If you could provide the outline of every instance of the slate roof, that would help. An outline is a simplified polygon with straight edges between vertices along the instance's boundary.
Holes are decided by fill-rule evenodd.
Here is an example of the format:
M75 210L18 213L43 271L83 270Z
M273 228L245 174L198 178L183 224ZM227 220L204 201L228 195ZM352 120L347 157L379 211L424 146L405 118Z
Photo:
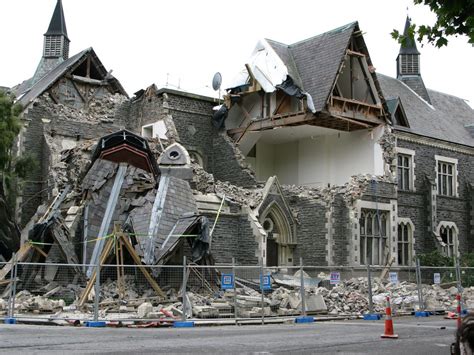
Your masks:
M49 26L47 31L44 35L63 35L67 38L68 38L66 25L65 20L65 18L62 6L62 1L58 0Z
M325 107L326 102L334 83L338 71L352 35L355 31L359 31L359 27L357 22L353 22L346 25L322 34L290 45L287 45L271 40L266 39L288 68L289 74L301 89L307 92L312 96L316 111L322 111ZM370 66L370 58L367 58Z
M469 131L469 125L474 125L474 111L463 99L436 91L428 89L428 92L431 99L431 105L426 102L404 83L394 78L380 74L377 75L385 97L388 101L395 98L400 98L411 128L401 127L396 127L397 129L429 137L474 147L474 138Z
M398 79L402 81L419 95L426 101L431 104L431 98L425 86L422 78L421 75L414 75L410 76L406 75L402 75L398 77L400 78Z
M98 65L98 69L105 78L107 72L91 47L80 52L61 63L49 72L39 80L23 95L18 97L18 103L25 107L51 87L68 71L79 65L88 55L92 55ZM112 78L111 83L115 88L117 92L119 92L127 96L125 91L116 78Z
M408 36L408 30L411 24L411 19L407 16L404 29L403 35L408 37L407 38L405 44L400 46L400 49L399 54L420 54L418 50L417 49L416 44L413 38L411 38Z

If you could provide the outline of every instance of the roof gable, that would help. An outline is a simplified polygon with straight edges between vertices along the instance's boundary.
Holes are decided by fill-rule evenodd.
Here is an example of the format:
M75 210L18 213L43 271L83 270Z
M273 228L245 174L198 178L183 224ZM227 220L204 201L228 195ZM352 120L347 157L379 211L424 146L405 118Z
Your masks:
M339 74L342 70L351 42L365 57L360 65L370 85L369 89L372 93L374 103L380 104L381 90L375 73L368 73L367 68L373 66L357 22L353 22L317 36L290 45L286 45L272 40L267 41L285 64L288 69L288 74L301 89L309 93L313 99L315 110L320 111L324 110L334 87Z
M25 107L50 88L61 78L68 73L72 73L89 58L91 59L91 65L100 79L108 80L108 81L115 91L128 97L128 96L118 80L110 75L102 64L92 48L91 47L78 53L58 65L39 80L24 93L19 93L19 96L17 97L18 103Z
M401 102L400 98L396 97L398 98L388 99L386 101L386 105L387 103L388 110L391 116L391 120L394 126L410 127L405 111Z
M337 73L339 69L353 32L357 26L357 21L350 24L289 46L302 83L302 89L308 92L312 97L316 111L320 111L324 109L328 97L331 92Z

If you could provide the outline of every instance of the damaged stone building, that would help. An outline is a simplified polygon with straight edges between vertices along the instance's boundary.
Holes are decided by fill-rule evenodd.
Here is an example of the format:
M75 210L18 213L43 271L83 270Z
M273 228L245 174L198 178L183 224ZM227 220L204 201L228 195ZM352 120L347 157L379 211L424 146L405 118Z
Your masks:
M61 1L58 0L48 31L44 34L44 52L34 76L11 90L25 109L22 116L23 128L16 147L18 154L32 154L41 163L22 189L17 208L17 220L23 229L22 242L31 238L54 244L35 259L83 263L96 262L104 247L103 239L85 243L111 234L116 221L133 236L130 241L143 264L181 263L183 254L198 262L257 264L282 267L300 264L300 257L306 265L370 265L412 266L414 255L438 249L450 258L474 250L474 112L463 99L425 88L421 75L420 56L414 41L401 47L396 61L397 79L377 73L357 21L290 45L267 39L261 40L221 100L152 85L129 98L118 80L107 71L91 47L69 58L69 43ZM66 247L69 240L77 244L73 249Z

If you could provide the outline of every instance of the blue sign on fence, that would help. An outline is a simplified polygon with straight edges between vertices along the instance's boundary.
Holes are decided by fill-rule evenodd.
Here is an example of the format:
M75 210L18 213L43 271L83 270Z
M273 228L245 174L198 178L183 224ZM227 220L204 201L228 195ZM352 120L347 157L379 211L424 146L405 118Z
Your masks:
M221 289L224 290L230 289L234 289L234 274L222 274L221 277Z
M390 272L389 275L390 282L393 284L398 284L398 276L397 272Z
M338 272L331 272L330 275L330 284L332 285L336 285L340 283L340 273Z
M268 273L267 275L260 275L260 286L261 290L271 290L271 277Z

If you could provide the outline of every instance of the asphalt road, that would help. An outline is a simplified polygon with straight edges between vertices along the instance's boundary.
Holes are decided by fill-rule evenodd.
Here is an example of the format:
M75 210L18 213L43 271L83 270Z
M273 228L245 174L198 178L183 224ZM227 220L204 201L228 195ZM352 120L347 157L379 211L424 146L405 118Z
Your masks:
M439 317L419 318L404 317L394 319L395 332L400 336L397 340L379 338L384 328L384 321L345 321L317 322L310 324L288 324L268 325L199 327L191 328L156 328L150 329L62 327L30 325L0 325L0 353L17 354L46 353L50 354L75 353L111 353L115 354L158 353L168 354L177 353L208 353L286 354L290 353L301 354L424 354L449 354L449 345L454 341L455 321Z

